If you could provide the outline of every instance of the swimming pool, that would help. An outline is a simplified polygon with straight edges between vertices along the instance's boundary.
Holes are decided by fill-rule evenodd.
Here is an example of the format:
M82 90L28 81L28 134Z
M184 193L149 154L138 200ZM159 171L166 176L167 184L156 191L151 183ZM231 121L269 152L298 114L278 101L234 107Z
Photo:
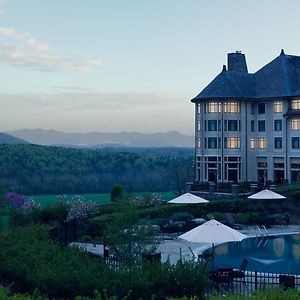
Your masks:
M276 273L283 273L300 274L300 234L292 234L290 235L272 236L261 238L250 238L246 239L241 242L231 242L215 246L214 251L214 267L218 268L225 267L230 267L239 268L243 259L246 258L248 262L247 270L252 271Z

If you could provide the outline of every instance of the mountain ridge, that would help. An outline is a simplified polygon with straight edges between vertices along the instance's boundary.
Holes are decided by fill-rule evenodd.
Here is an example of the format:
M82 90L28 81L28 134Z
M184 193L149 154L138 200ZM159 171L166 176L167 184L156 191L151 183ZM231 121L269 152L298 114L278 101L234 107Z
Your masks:
M6 133L0 132L0 144L27 144L29 143L25 140L14 136Z
M86 147L105 147L108 145L118 147L194 147L194 140L193 136L185 135L180 133L175 130L163 133L163 132L150 133L130 132L122 131L124 132L110 133L96 132L94 131L86 133L69 133L52 129L44 129L39 128L35 129L23 129L7 132L10 135L27 141L34 144L47 145Z

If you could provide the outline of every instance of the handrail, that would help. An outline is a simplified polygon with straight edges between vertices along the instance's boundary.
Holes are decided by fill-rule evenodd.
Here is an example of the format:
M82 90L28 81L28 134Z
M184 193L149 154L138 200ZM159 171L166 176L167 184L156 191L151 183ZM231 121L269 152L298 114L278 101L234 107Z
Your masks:
M265 231L266 235L267 238L268 236L268 232L265 226L266 225L262 225L262 227Z
M257 224L256 227L260 235L261 238L263 235L261 230L259 226ZM257 235L257 237L258 237L258 236Z

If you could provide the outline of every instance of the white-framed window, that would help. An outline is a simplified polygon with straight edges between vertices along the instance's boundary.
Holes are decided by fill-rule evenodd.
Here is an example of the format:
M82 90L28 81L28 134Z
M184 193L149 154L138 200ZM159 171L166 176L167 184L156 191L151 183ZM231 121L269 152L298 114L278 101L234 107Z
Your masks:
M201 140L199 137L197 140L197 148L200 149L201 147Z
M262 137L258 138L258 149L266 149L266 138Z
M232 101L228 102L224 102L224 113L240 113L240 103L236 101Z
M227 140L227 148L230 149L239 149L240 147L240 138L236 137L228 137Z
M300 109L300 99L295 99L293 100L292 101L292 109Z
M283 109L283 105L282 101L275 101L274 104L274 112L277 113L282 113Z
M291 119L291 129L294 130L300 130L300 119Z
M221 111L221 104L220 102L216 102L212 101L210 102L206 102L206 112L209 113L220 113Z
M199 119L197 122L197 131L200 131L201 129L201 122Z
M251 149L255 149L255 138L251 138L250 141L250 147Z
M197 113L199 113L200 115L201 111L201 105L199 102L197 105Z

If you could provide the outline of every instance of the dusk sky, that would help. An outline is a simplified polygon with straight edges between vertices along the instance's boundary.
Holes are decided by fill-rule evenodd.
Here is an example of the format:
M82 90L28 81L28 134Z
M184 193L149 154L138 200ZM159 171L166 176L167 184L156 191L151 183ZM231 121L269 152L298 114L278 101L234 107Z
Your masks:
M247 1L225 0L150 0L0 0L0 90L1 132L25 128L37 128L54 129L70 132L87 132L91 131L108 132L133 131L148 133L176 130L183 133L192 135L194 130L194 107L190 100L200 92L221 70L227 59L227 53L239 50L246 54L249 72L254 72L280 54L283 47L286 54L300 55L299 0L255 0Z

